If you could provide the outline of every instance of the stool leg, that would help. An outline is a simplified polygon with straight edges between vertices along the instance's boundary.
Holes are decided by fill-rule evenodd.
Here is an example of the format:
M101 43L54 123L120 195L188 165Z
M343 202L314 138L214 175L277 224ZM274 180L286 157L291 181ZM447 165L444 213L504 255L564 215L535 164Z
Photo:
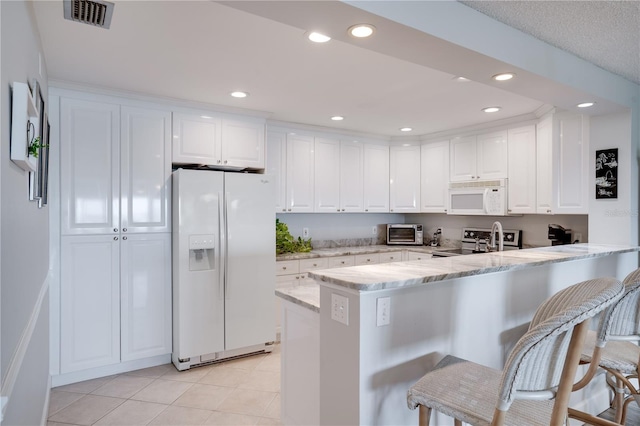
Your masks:
M429 426L430 421L431 409L431 408L421 405L419 405L419 426Z
M457 419L454 419L454 426L462 426L462 421Z
M621 423L623 417L624 409L624 383L618 378L616 378L616 386L614 399L615 413L614 421L617 423Z

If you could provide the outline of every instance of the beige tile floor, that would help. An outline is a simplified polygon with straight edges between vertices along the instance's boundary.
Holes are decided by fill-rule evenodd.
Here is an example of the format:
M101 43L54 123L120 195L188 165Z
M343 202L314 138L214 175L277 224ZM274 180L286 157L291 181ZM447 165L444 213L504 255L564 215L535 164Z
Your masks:
M81 425L280 425L280 346L276 345L272 353L263 354L179 372L170 364L134 371L127 373L58 387L51 390L48 426Z

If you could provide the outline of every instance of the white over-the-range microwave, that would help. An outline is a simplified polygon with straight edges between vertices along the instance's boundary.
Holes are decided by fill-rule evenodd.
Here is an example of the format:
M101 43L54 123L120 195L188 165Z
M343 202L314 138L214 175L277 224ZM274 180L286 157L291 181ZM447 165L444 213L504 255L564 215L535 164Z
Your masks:
M449 205L448 214L457 215L475 215L504 216L508 214L507 207L507 179L497 179L495 180L459 182L451 182L449 189Z

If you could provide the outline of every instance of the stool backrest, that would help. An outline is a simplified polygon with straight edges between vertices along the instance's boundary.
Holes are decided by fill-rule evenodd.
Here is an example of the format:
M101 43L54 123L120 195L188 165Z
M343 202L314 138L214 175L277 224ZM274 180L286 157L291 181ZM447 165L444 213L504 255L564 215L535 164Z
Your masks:
M517 343L509 355L503 373L498 405L498 409L506 411L515 398L533 397L535 391L541 398L550 399L559 385L566 357L570 349L579 350L581 348L570 348L571 335L575 326L593 317L617 301L623 295L624 287L620 281L612 278L601 278L578 283L558 292L541 304L535 314L528 331Z
M623 281L625 288L624 293L619 301L605 310L601 316L597 336L597 344L601 346L608 340L618 338L628 338L640 335L640 268L636 270L627 275Z

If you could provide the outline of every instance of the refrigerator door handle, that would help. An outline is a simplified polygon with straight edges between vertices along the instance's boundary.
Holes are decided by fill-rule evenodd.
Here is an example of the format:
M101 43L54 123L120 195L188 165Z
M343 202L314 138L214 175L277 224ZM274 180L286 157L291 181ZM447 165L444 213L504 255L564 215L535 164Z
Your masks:
M223 193L219 191L218 196L218 237L219 241L218 247L217 260L219 275L219 292L218 296L221 300L224 296L222 293L224 289L225 275L225 269L223 264L221 260L226 248L225 233L224 231L226 226L224 214L226 209L223 208Z
M228 260L228 252L227 243L226 239L228 238L227 219L228 209L228 199L230 195L228 192L224 194L224 228L225 242L223 256L224 254L224 268L225 274L224 272L225 277L224 282L224 294L226 299L229 299L229 292L227 276Z

